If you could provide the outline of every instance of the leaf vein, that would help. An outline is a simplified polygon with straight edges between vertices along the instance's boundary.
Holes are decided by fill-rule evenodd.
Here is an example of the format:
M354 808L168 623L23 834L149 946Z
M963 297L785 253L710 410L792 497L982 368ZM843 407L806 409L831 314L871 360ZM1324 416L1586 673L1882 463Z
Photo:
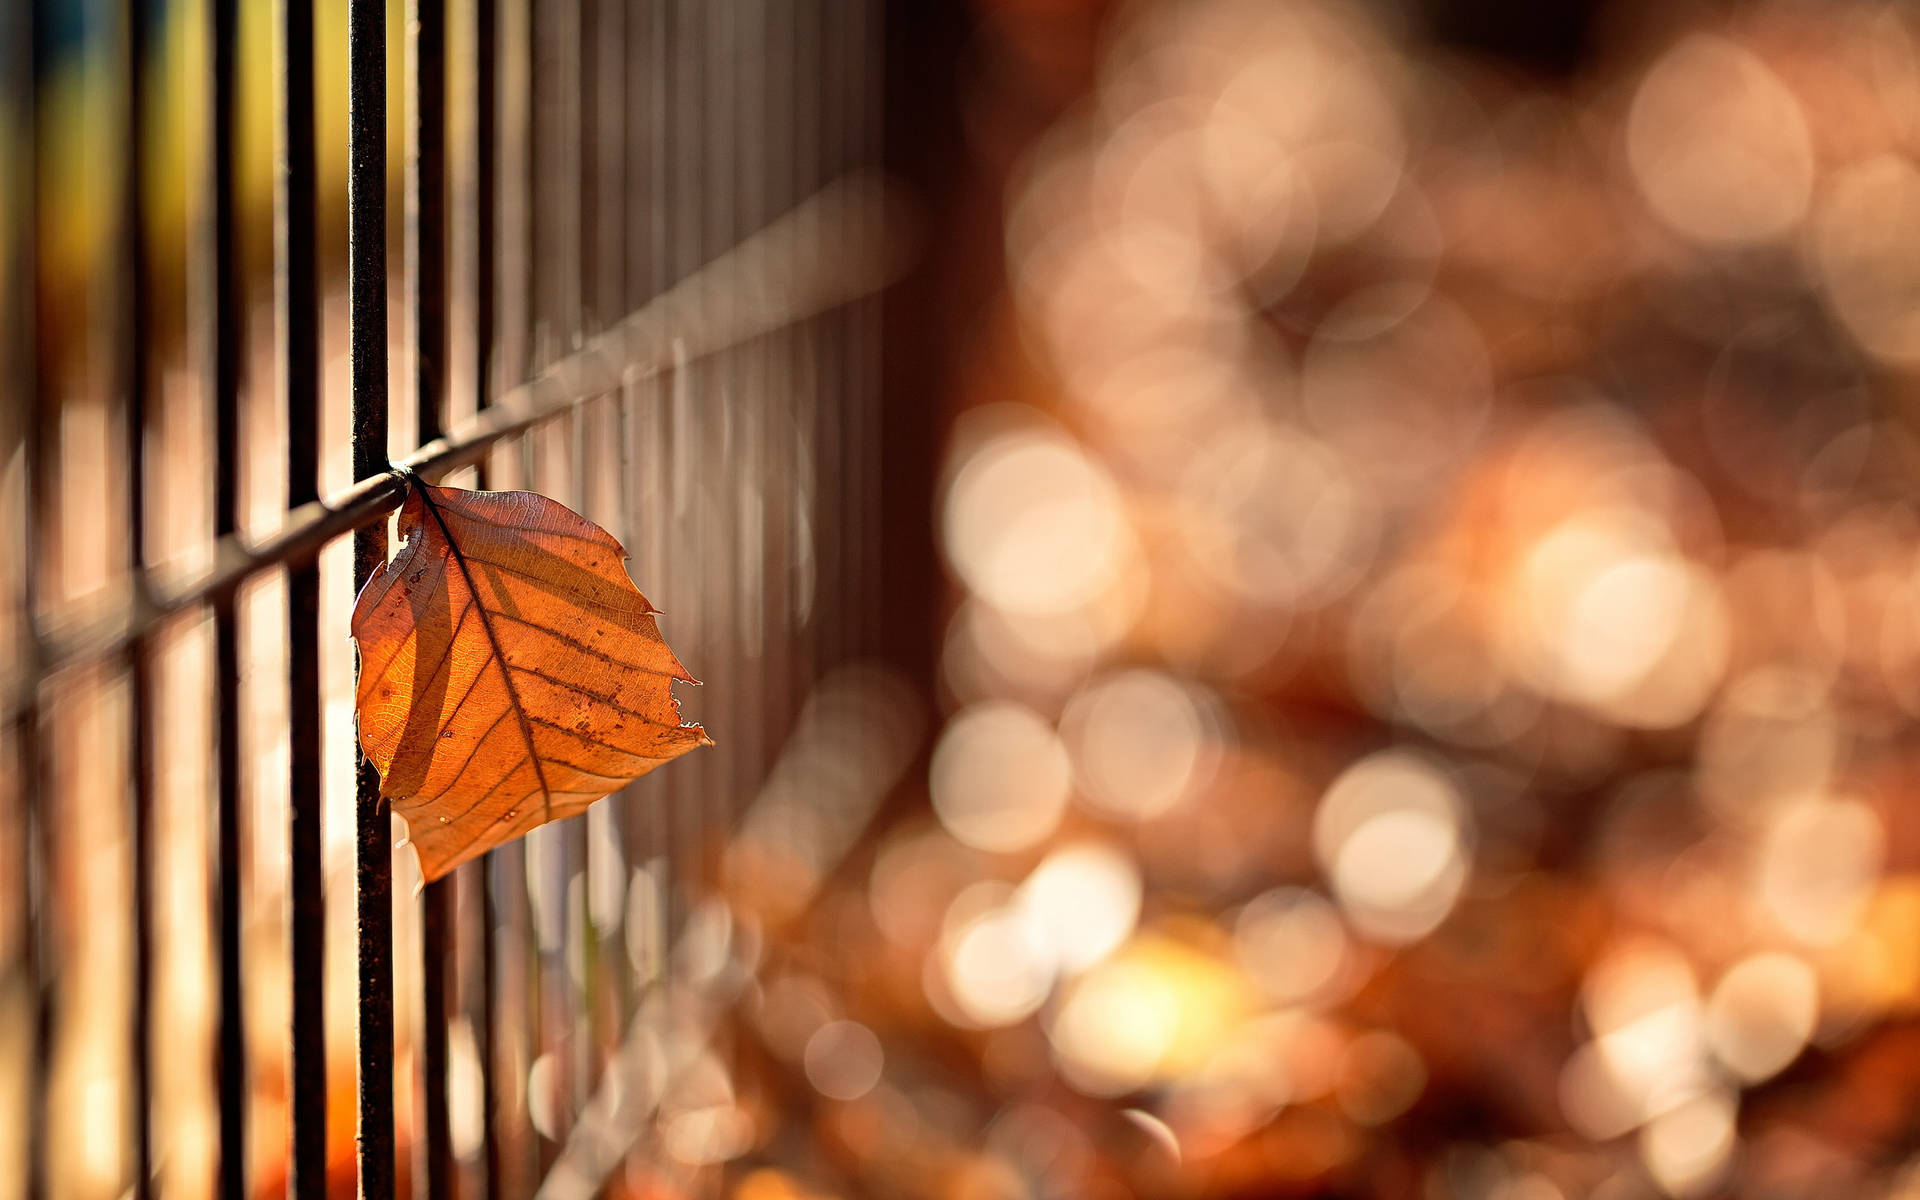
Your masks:
M559 632L549 627L516 615L495 610L496 615L534 629L564 644L571 649L614 668L676 679L682 678L672 672L620 659Z

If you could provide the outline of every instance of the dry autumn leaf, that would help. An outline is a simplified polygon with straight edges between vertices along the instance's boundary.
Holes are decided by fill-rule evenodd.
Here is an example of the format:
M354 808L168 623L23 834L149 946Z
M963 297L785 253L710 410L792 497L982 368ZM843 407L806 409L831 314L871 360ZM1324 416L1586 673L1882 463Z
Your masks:
M569 816L663 763L711 741L699 726L682 725L672 681L694 681L660 636L653 609L625 573L625 551L610 534L553 500L528 492L473 492L412 482L399 518L400 551L362 587L350 625L361 658L357 705L361 746L382 774L382 793L405 818L427 881L550 820Z

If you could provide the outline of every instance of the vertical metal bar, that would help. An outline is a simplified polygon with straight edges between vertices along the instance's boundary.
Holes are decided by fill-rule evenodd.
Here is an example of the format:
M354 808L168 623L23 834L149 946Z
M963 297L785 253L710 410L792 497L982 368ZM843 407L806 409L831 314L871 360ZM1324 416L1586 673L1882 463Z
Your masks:
M833 644L833 660L837 666L851 658L853 641L858 635L859 615L854 611L851 593L858 553L857 536L847 536L858 525L856 487L851 428L854 405L846 387L850 349L847 315L842 311L830 315L827 341L825 394L830 398L836 505L830 526L844 547L837 556L831 595L838 628ZM841 13L823 11L820 68L822 116L823 178L832 178L845 168L846 42ZM823 237L844 232L822 230Z
M600 160L598 85L600 78L597 44L600 3L595 0L574 0L563 60L569 85L568 139L574 146L568 162L578 213L570 282L569 349L582 345L597 323L597 285L602 273L603 211L597 202ZM592 821L604 819L610 806L602 805L602 812L571 821L564 840L569 924L565 962L569 986L567 1043L570 1053L569 1125L580 1114L590 1096L597 1067L598 1026L595 1001L598 966L592 911L593 903ZM606 514L597 512L596 469L600 447L592 442L599 400L588 400L568 414L570 490L578 511L603 524L610 524Z
M211 81L209 120L210 168L203 267L211 300L209 364L215 432L214 529L216 538L233 534L238 528L239 392L243 335L235 205L235 135L238 16L237 0L213 0L209 6ZM239 772L239 648L235 595L229 592L215 602L215 643L219 989L220 1193L224 1200L242 1200L246 1192L248 1094L241 933L242 888Z
M724 738L738 738L745 721L740 707L745 674L741 669L735 619L739 605L734 544L737 534L741 487L721 465L734 460L740 412L739 352L731 349L711 363L705 373L714 391L708 406L711 449L707 458L711 492L706 536L703 540L703 577L713 589L714 611L710 627L714 657L709 669L737 682L715 695L714 720ZM703 53L706 132L701 142L703 191L714 218L706 224L703 261L709 261L738 241L737 164L737 85L733 73L738 22L737 3L710 7ZM702 808L701 863L738 805L739 761L732 753L708 759L715 793ZM724 311L737 307L738 296L730 292L718 301Z
M587 146L584 134L582 98L583 70L581 40L584 21L583 0L566 0L546 6L557 18L553 32L554 82L555 143L560 167L548 177L559 201L545 209L559 239L556 245L558 270L553 274L554 306L549 318L555 326L555 354L570 352L581 344L582 265L592 207L582 173ZM571 423L577 420L577 408L565 418Z
M618 221L623 253L610 290L616 315L635 308L645 266L642 231L650 209L642 180L642 144L648 114L645 68L646 6L639 3L622 4L619 45L612 49L607 84L617 123L613 145L620 164L609 215ZM656 586L648 548L642 544L641 511L645 484L633 475L637 461L633 441L640 427L638 408L649 390L635 375L624 379L617 409L615 468L624 543L633 560L632 568L643 591L651 597ZM646 864L649 848L643 841L654 799L636 783L622 791L623 880L631 890L634 867ZM618 939L610 949L609 969L618 981L619 1015L615 1030L626 1029L637 1009L642 979L630 968L628 916L632 906L623 902Z
M499 376L515 382L530 377L534 360L533 332L537 318L536 278L535 151L538 139L534 86L538 21L534 0L508 0L500 6L497 131L502 139L502 186L498 193L502 225L497 248L501 263L495 315ZM494 1129L502 1143L497 1156L496 1196L526 1191L529 1172L538 1170L537 1132L533 1129L526 1071L538 1052L537 1029L538 993L533 923L528 891L530 870L528 844L523 838L489 853L495 971L494 1059L517 1077L495 1092L501 1120ZM515 441L519 454L497 460L520 487L531 479L531 439L524 433Z
M492 854L487 854L469 870L469 877L477 882L480 912L480 997L478 1053L482 1066L482 1154L485 1174L478 1193L483 1200L497 1200L504 1195L504 1161L498 1127L503 1118L499 1037L497 1033L500 1018L499 991L498 917L495 896L500 885Z
M444 0L410 0L408 104L413 136L407 176L410 289L414 323L415 383L418 440L422 445L443 433L447 367L446 110L446 24Z
M386 197L386 16L384 0L349 0L349 138L348 205L352 453L355 478L366 478L388 469L388 401ZM356 872L358 915L358 1162L360 1195L383 1200L395 1194L391 854L390 821L377 770L363 754L358 757L356 789ZM386 525L377 523L355 532L355 585L360 586L383 564L387 551Z
M523 374L530 375L552 357L555 308L552 295L559 240L572 220L562 220L557 200L559 156L565 151L552 127L554 79L549 69L555 25L552 1L522 0L525 76L523 121L526 138L521 212L526 219L521 341ZM527 1073L525 1089L528 1137L523 1141L522 1170L530 1163L535 1179L545 1178L556 1154L551 1123L544 1130L533 1121L536 1103L551 1115L552 1090L536 1097L531 1066L545 1056L552 1040L548 1033L558 1013L548 994L552 981L548 919L555 884L554 857L546 842L556 835L548 831L514 842L520 886L515 897L515 933L521 936L519 983L524 1003L519 1013ZM520 440L520 486L537 490L543 481L540 452L546 428L528 429Z
M817 389L813 375L814 322L808 322L789 332L783 375L791 398L789 405L787 470L808 487L791 495L785 535L795 548L795 563L786 580L788 631L782 640L792 646L790 682L796 707L815 674L817 608L806 590L818 571L820 531L814 512L821 484L815 465L816 441L814 435ZM782 203L788 207L808 192L810 163L803 148L806 123L804 98L807 93L805 46L802 35L808 24L800 4L782 6L786 18L777 41L784 49L782 112L778 141L783 145Z
M498 0L476 0L473 6L476 89L475 150L475 223L474 374L477 410L490 406L494 387L497 266L498 134L499 81L498 76ZM487 488L487 462L479 464L479 488Z
M494 384L497 263L498 113L499 98L498 55L499 16L496 0L477 0L473 6L476 95L474 166L475 243L474 352L473 375L476 391L476 410L490 406ZM499 1051L497 1035L499 975L493 856L488 855L463 870L478 896L480 917L479 948L480 961L478 1054L482 1067L482 1151L484 1175L479 1191L483 1200L495 1200L502 1195L502 1158L498 1130L501 1102ZM491 483L490 463L484 459L477 468L477 486L485 490Z
M686 210L686 187L674 183L684 177L684 148L693 138L683 129L696 105L688 102L692 89L692 55L685 53L690 23L686 0L660 0L658 66L660 81L659 137L653 167L660 213L657 225L657 276L663 289L687 275L697 254L695 217ZM677 344L669 349L668 368L659 379L660 436L651 447L662 489L656 509L662 560L683 562L682 572L695 572L690 485L700 467L693 459L686 377ZM699 763L688 761L693 771L666 774L660 832L663 871L659 882L663 922L669 938L682 917L680 867L686 820L700 776ZM690 592L680 571L663 578L668 598L657 603L669 614L685 609ZM691 628L678 635L688 639Z
M647 300L663 292L672 279L671 238L674 220L669 195L671 137L674 129L671 62L672 0L647 0L647 116L645 138L639 157L645 172L647 198L644 273L639 283ZM674 815L683 781L676 774L663 772L652 777L668 776L652 789L648 824L649 870L654 899L647 952L642 959L646 986L657 991L661 987L675 879L673 875ZM646 384L648 401L642 446L650 548L647 559L656 565L671 561L670 530L680 527L672 521L670 477L671 473L670 380L657 377ZM669 578L663 571L655 587L667 587Z
M775 747L792 724L797 704L796 670L801 656L794 587L801 560L795 522L804 476L795 460L796 430L804 389L797 375L797 332L788 328L772 341L763 377L766 472L781 484L763 518L768 542L781 550L766 572L765 647L770 662L768 674L780 705L781 725L769 733ZM794 110L789 98L795 79L793 70L795 47L792 4L767 4L762 20L767 79L762 95L760 127L767 153L761 211L775 214L794 204L794 141L789 132Z
M528 249L526 262L527 374L553 356L551 341L556 306L551 295L561 240L573 224L572 219L562 220L552 198L559 182L557 171L564 148L557 144L551 118L553 82L545 70L553 37L553 5L526 0L527 114L526 236ZM531 451L539 432L530 430L521 443ZM531 457L525 463L531 470Z
M319 567L311 561L288 568L289 854L289 945L291 953L289 1131L289 1195L296 1200L322 1200L327 1186L327 1082L324 990L325 970L325 911L322 822L322 705L319 658ZM280 0L281 163L277 176L276 231L278 339L282 364L288 450L287 499L290 510L319 498L320 374L314 27L313 0Z
M742 442L738 456L757 481L757 486L743 490L741 519L733 535L738 545L737 634L752 662L752 704L741 727L733 735L743 741L746 776L739 803L744 804L761 780L777 699L769 688L768 668L771 658L767 622L772 581L767 573L776 557L767 524L774 493L788 484L769 459L768 357L778 335L758 340L742 348ZM736 59L756 65L738 84L742 94L739 115L742 143L738 164L740 217L735 232L763 227L769 215L766 192L771 166L767 122L767 103L772 67L769 40L770 14L765 0L754 0L742 5L742 32Z
M145 227L145 177L148 164L141 122L146 89L147 29L143 3L130 0L123 6L123 69L121 230L120 355L123 452L128 471L127 490L128 568L136 581L148 560L146 515L147 465L144 446L149 399L148 349L151 282ZM153 907L152 814L154 795L152 653L144 643L136 646L131 655L130 801L133 948L130 1045L133 1081L133 1197L142 1200L151 1195Z
M706 248L704 166L701 154L704 136L705 20L710 14L698 0L680 0L675 9L673 60L676 65L674 142L669 153L667 188L674 198L675 218L676 279L685 277L700 265ZM694 372L685 362L676 361L671 378L674 391L674 503L676 527L688 536L682 596L690 601L697 581L705 581L707 516L710 506L694 494L709 474L701 457L692 391ZM669 909L670 929L677 933L687 913L689 891L698 884L695 874L714 769L708 756L698 756L709 761L692 760L674 800L674 873L687 878L674 880L674 897ZM706 661L711 613L703 612L697 652ZM701 670L712 672L711 662Z
M446 167L446 17L444 0L410 0L407 100L412 134L407 174L408 278L414 329L416 428L421 445L443 433L448 351ZM453 1194L453 1169L447 1088L448 1068L447 985L454 879L446 878L426 885L422 896L421 961L422 983L420 1168L425 1178L424 1189L416 1177L413 1194L444 1200Z
M416 1180L412 1193L442 1200L452 1197L454 1187L447 1086L448 1051L447 998L448 954L453 926L452 909L454 878L450 876L427 885L422 895L422 961L423 987L421 1059L422 1124L420 1161L425 1177L424 1187Z
M583 40L583 53L594 61L593 110L594 168L590 185L596 193L598 264L588 320L595 330L612 323L622 316L627 283L629 216L622 206L637 207L637 201L628 200L628 135L632 118L626 92L630 12L625 0L601 0L595 6L594 36ZM617 893L623 901L632 849L634 790L626 785L607 801L608 837L600 849L614 848L612 855L589 853L587 891L593 933L592 986L596 1061L603 1073L616 1051L631 1008L631 973L623 968L626 903L609 906L603 900ZM592 447L603 499L611 484L612 520L630 556L635 539L631 516L627 447L632 391L624 377L604 405L600 440Z
M841 663L844 647L842 632L853 618L845 609L845 596L841 586L851 548L841 533L846 527L847 469L841 446L846 400L837 387L836 365L841 347L839 314L827 314L814 322L812 377L817 398L814 411L817 476L816 528L831 533L816 543L819 554L817 593L819 667L830 668ZM833 108L831 104L832 20L819 3L808 5L806 102L809 119L807 150L811 186L819 187L832 175Z
M592 118L596 61L589 41L595 6L593 0L574 0L562 7L571 24L563 26L559 69L566 86L563 137L568 146L566 183L575 198L571 241L564 291L563 344L569 352L584 343L597 274L596 213L593 171L599 150ZM568 821L559 840L564 865L560 895L566 906L567 926L558 963L559 992L565 999L565 1043L572 1056L567 1066L569 1123L579 1115L590 1095L595 1062L592 987L594 950L589 915L591 892L587 819ZM589 406L583 403L565 416L569 445L568 474L569 502L588 515L593 497L585 436L590 424ZM571 956L579 954L580 970L572 970Z
M601 187L606 167L601 136L603 107L599 89L603 81L601 33L602 11L611 7L612 0L577 0L569 49L572 109L569 136L578 142L571 160L576 173L578 214L576 247L578 267L574 274L579 325L572 331L581 341L587 333L620 315L602 306L599 282L618 265L617 244L608 258L607 228L612 211L602 203Z
M518 0L524 46L524 85L520 97L524 104L521 116L522 156L517 165L523 166L518 215L525 225L515 233L523 235L518 316L522 320L516 332L519 352L516 370L521 378L528 378L544 361L549 349L540 342L543 325L550 310L544 292L550 271L546 269L552 234L551 222L543 219L543 183L552 172L552 146L548 144L541 95L541 40L543 35L542 6L535 0ZM529 429L518 439L521 487L529 486L534 472L536 439L540 431ZM523 858L531 852L524 841L520 843Z

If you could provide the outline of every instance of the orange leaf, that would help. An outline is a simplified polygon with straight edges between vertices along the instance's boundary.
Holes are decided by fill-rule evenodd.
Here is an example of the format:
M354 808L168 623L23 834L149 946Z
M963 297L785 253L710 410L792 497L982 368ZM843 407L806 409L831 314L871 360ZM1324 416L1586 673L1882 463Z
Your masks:
M400 513L401 550L362 587L351 622L361 661L357 704L360 744L383 776L382 793L406 819L424 876L435 880L459 864L551 820L569 816L663 763L711 741L701 728L681 723L672 681L695 682L660 636L653 609L627 576L624 550L610 534L553 500L528 492L474 492L413 482Z

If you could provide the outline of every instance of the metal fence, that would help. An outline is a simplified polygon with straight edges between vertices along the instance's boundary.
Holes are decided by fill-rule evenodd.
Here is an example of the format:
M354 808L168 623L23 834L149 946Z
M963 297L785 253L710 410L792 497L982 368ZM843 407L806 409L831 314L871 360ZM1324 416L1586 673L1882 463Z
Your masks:
M876 0L408 0L331 0L20 3L4 7L4 462L4 853L0 879L0 1195L329 1194L589 1195L651 1156L647 1121L724 1003L725 916L698 908L728 836L789 837L813 799L799 729L859 761L844 726L874 713L875 696L833 669L862 657L877 613L878 290L894 262L877 189L860 172L878 159L879 12ZM682 699L719 745L424 888L352 737L347 615L358 583L383 559L404 470L472 487L533 487L620 536L678 654L709 686ZM858 769L834 793L876 793L880 775ZM815 812L809 854L832 842Z

